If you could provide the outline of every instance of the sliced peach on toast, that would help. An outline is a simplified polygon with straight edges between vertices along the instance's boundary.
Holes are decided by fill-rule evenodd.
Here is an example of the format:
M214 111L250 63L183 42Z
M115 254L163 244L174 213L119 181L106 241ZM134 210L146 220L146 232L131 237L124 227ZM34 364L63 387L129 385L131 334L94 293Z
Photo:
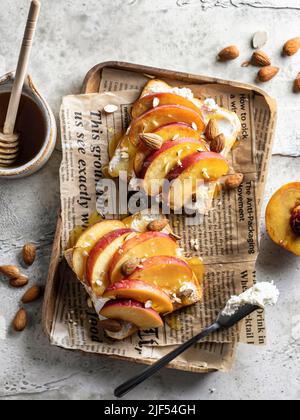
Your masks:
M109 233L99 240L90 253L87 261L86 270L86 279L89 285L90 285L96 296L101 297L108 286L109 285L108 274L107 274L110 262L115 253L122 245L129 234L135 232L131 229L126 228L124 229L119 229Z
M117 300L113 300L106 303L100 312L100 315L106 318L111 319L120 320L132 323L142 330L153 328L158 328L163 326L163 322L160 316L157 312L150 308L145 308L144 304L134 300L122 299Z
M276 244L300 257L300 182L293 182L285 185L278 190L272 197L266 209L266 225L267 231L270 237Z
M178 256L178 246L175 240L172 239L169 235L159 232L147 232L138 235L135 237L126 241L123 245L115 254L110 264L109 275L111 283L117 282L125 278L125 276L122 272L122 268L123 264L133 260L141 260L155 256L161 255L172 256Z
M128 279L115 283L107 288L103 296L104 298L113 299L118 299L122 298L129 299L133 299L143 303L149 303L149 307L150 307L159 313L165 314L173 311L173 306L172 302L170 298L163 290L158 287L142 281L133 279Z
M161 127L153 132L155 134L160 136L163 140L163 144L170 141L174 141L180 139L189 138L199 140L200 145L199 148L208 151L209 147L207 143L203 140L200 132L195 130L190 126L186 124L182 123L173 123L165 126ZM141 172L143 164L147 157L153 153L153 150L149 149L146 145L142 144L138 147L134 159L134 170L137 175Z
M129 136L132 143L136 146L140 144L140 134L144 132L150 133L160 127L170 123L182 122L192 126L197 131L204 131L205 125L200 114L189 108L175 105L166 105L164 106L160 106L147 112L132 122Z
M192 281L193 277L193 272L190 266L183 260L177 257L163 256L160 255L149 258L142 262L141 266L136 269L129 277L129 279L136 279L163 289L169 292L176 293L184 283Z
M202 117L200 109L191 101L187 99L182 96L172 93L156 93L158 94L153 94L145 96L138 100L133 107L132 112L132 116L134 119L139 117L150 110L159 106L172 105L176 105L185 107L191 109L200 114L201 118Z
M226 159L218 153L212 152L198 152L188 156L182 160L180 165L177 165L169 175L168 179L173 182L170 189L169 199L170 197L170 207L175 209L183 207L191 197L191 195L197 191L197 189L202 182L211 182L217 180L223 176L228 174L229 170L229 165Z
M193 155L198 151L205 150L204 146L198 140L186 138L167 142L157 151L152 153L144 162L140 176L144 181L143 186L148 195L156 195L161 192L164 182L168 177L169 172L179 163L189 155Z
M112 231L125 228L125 225L120 221L112 220L108 220L97 223L86 230L82 233L77 242L73 250L72 266L73 270L79 279L83 282L86 271L86 263L90 252L97 242L104 236Z

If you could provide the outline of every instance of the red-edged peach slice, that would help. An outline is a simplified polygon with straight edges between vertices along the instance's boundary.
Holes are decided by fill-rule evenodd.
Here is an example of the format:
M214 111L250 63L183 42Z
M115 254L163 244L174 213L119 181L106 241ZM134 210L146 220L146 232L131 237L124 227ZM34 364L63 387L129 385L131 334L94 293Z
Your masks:
M198 140L201 145L200 147L207 151L209 150L208 144L202 139L200 132L195 130L190 126L186 124L182 123L173 123L162 127L161 127L153 132L160 136L163 140L163 144L170 141L175 140L187 138ZM134 162L134 170L137 175L141 172L143 164L147 157L154 152L142 143L138 148L135 155Z
M136 102L132 110L132 118L135 119L139 117L150 110L159 106L172 105L176 105L185 107L191 109L200 114L202 118L201 110L191 101L179 95L172 93L156 93L158 94L153 94L145 96Z
M111 319L126 321L138 326L138 328L143 330L153 328L158 328L163 326L163 322L160 316L157 312L152 309L145 308L144 304L141 303L134 300L121 299L114 301L110 301L106 303L100 312L100 315L106 318Z
M148 283L168 291L176 293L184 283L192 281L193 277L193 272L190 266L184 261L177 257L163 256L156 256L146 259L129 277L129 279L133 279L140 280L146 283Z
M143 186L148 195L156 195L160 193L162 189L164 181L168 178L168 175L177 164L190 155L194 155L197 151L206 150L204 144L201 144L198 140L186 138L167 142L157 151L152 153L144 162L140 176L144 181Z
M209 182L217 180L229 172L229 165L226 159L218 153L212 152L199 152L186 157L169 175L169 180L173 182L170 191L170 208L181 208L191 198L191 194L195 193L201 182Z
M178 246L175 240L172 239L169 235L159 232L147 232L138 235L135 237L126 241L123 245L115 254L110 264L109 275L112 284L121 280L125 277L122 273L122 266L124 263L134 259L142 259L160 255L173 256L178 256Z
M134 232L132 230L127 228L125 229L118 229L106 235L98 241L91 251L88 258L86 268L86 280L93 290L97 297L101 297L109 284L108 273L109 264L116 251L120 248L129 234Z
M126 299L133 299L143 303L149 303L151 308L157 312L163 314L168 313L173 311L173 305L171 300L169 296L161 289L157 287L139 280L133 280L128 279L115 283L106 290L103 296L104 298L113 299L125 298Z
M125 225L120 221L114 221L110 220L108 221L104 221L97 223L86 230L82 234L79 238L74 248L73 257L72 263L73 269L78 278L82 281L84 280L84 276L86 272L86 263L90 252L97 242L105 235L115 230L124 229Z
M153 109L147 112L137 119L133 120L129 134L131 142L135 145L140 145L140 140L139 135L144 132L150 133L158 128L171 123L182 122L195 127L196 131L204 131L205 125L202 118L200 114L189 108L184 107L175 105L165 105Z

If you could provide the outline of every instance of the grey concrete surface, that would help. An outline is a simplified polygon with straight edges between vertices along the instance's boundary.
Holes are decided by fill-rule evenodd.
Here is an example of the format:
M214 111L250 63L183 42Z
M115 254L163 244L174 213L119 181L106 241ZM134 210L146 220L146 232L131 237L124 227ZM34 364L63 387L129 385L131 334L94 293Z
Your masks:
M300 96L292 94L292 81L300 70L300 54L288 59L280 57L281 45L290 37L299 36L300 4L298 0L66 0L43 0L41 17L30 70L36 83L47 98L57 117L62 95L78 92L85 74L96 63L108 60L121 60L251 82L255 79L256 68L241 68L241 64L251 54L250 41L253 33L258 30L268 30L269 40L266 49L281 68L279 76L264 87L279 101L279 122L265 198L265 204L275 190L286 182L299 180L300 150ZM137 389L127 398L146 399L296 399L300 399L300 281L299 276L300 260L282 251L269 241L262 222L262 243L258 266L258 280L274 280L282 292L278 307L268 310L268 345L262 348L239 346L235 368L228 374L197 375L165 370ZM112 399L112 389L138 370L140 366L91 356L85 356L50 347L40 328L40 303L32 305L29 330L19 336L9 331L5 339L0 339L0 399ZM23 243L30 240L37 244L39 256L37 263L28 271L32 282L45 283L59 202L58 170L61 157L59 145L48 165L36 175L20 181L0 181L0 264L11 263L17 260ZM0 75L14 69L29 0L0 0ZM9 324L16 310L21 292L9 289L1 278L0 283L0 320ZM215 57L220 48L229 44L239 45L242 55L236 62L225 64L216 63Z

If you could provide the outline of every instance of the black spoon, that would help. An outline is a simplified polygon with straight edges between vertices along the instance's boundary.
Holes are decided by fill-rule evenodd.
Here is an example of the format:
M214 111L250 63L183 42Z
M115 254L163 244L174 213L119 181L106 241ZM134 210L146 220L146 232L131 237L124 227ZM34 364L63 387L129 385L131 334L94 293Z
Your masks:
M162 368L169 364L173 360L199 341L212 333L222 329L229 329L235 325L243 319L259 309L259 306L249 305L245 305L238 310L237 312L230 316L220 313L215 323L200 333L178 347L139 374L137 375L120 386L115 390L114 395L119 398L122 397L154 374Z

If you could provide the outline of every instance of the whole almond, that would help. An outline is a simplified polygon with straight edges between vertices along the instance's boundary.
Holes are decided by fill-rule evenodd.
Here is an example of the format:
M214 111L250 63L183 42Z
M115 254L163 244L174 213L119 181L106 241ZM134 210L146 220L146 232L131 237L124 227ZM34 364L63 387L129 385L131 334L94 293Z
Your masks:
M236 174L228 176L226 179L225 184L226 189L231 190L238 188L242 183L244 179L244 175L241 173L236 173Z
M108 319L100 321L100 326L105 330L112 332L119 332L122 330L122 326L121 323L116 320Z
M300 48L300 37L296 37L296 38L291 39L286 42L283 48L283 55L290 56L291 56L297 53Z
M260 50L253 52L253 54L251 60L251 64L255 66L262 66L262 67L271 65L271 61L269 57L264 51Z
M147 229L148 231L159 232L166 228L169 224L169 223L168 219L159 219L153 221L148 224Z
M259 71L258 76L259 81L263 82L267 82L274 78L278 73L281 70L277 67L271 66L268 66L264 67Z
M41 287L37 286L34 286L32 287L26 291L21 300L22 303L27 304L36 301L41 296L42 292L42 291Z
M213 139L210 143L210 150L213 152L217 153L221 153L224 149L226 145L226 139L224 135L225 134L219 134L218 136Z
M20 276L21 275L20 271L17 266L11 265L3 265L5 266L0 266L0 272L4 275L10 279L14 279Z
M233 60L239 57L240 54L238 49L236 46L232 45L225 48L220 52L218 56L220 61L226 61Z
M160 136L156 134L152 133L143 133L139 135L141 140L146 146L147 147L152 150L160 150L163 144L163 138Z
M22 275L17 278L13 279L10 280L10 283L11 287L18 288L19 288L23 287L27 285L29 280L28 281L28 277L24 275Z
M29 244L24 245L23 250L23 259L24 263L28 266L31 266L34 262L36 258L36 246L32 244L28 243Z
M205 132L205 136L207 140L207 141L211 141L219 135L219 127L217 121L214 119L210 119L206 127Z
M141 259L137 258L132 258L124 263L121 268L121 270L122 274L126 277L130 276L139 266L141 263Z
M15 316L15 317L12 324L15 331L19 332L23 331L26 327L28 322L27 319L27 314L25 310L26 309L20 309Z
M300 73L299 73L296 79L295 78L293 89L295 93L300 93Z

